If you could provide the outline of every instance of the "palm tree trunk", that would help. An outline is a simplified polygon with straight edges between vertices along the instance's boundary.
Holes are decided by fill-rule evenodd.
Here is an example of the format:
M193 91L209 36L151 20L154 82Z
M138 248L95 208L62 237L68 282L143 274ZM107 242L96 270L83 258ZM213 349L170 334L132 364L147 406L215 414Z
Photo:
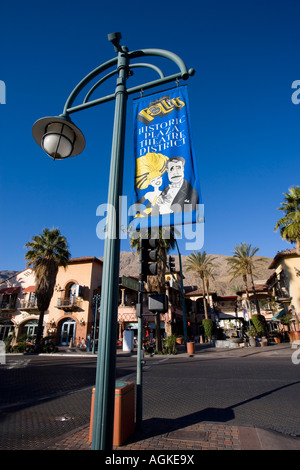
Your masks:
M254 282L252 272L250 269L250 277L253 291L254 299L256 307L257 312L260 316L261 311L260 313L260 308L258 300L256 294L255 285L254 287Z
M44 313L45 313L44 311L40 311L39 313L39 317L37 331L36 339L35 344L35 352L40 352L40 346L43 330Z
M208 319L207 305L206 301L205 290L205 286L204 277L202 277L203 294L203 301L204 307L205 319Z
M296 251L297 255L299 255L300 257L300 238L299 238L297 239L296 240Z
M205 282L206 290L206 296L207 302L206 300L207 310L208 308L209 307L210 307L209 298L209 280L207 277ZM211 318L211 313L210 316ZM210 308L209 309L210 312Z
M243 280L245 284L246 295L247 297L247 301L249 313L249 319L251 319L252 318L251 305L249 293L248 288L247 280L247 276L245 275L243 275Z

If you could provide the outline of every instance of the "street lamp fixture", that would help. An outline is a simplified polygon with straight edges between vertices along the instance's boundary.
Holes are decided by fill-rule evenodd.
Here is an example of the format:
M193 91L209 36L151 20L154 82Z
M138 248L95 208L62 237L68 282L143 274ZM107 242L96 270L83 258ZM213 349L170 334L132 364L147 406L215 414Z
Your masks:
M85 139L82 133L67 115L56 117L46 117L38 120L34 125L32 130L33 136L38 145L40 145L46 153L48 155L55 160L60 160L81 154L85 147Z
M120 251L120 222L119 217L115 218L113 213L119 214L120 197L122 193L124 150L126 111L127 99L129 95L181 79L186 80L195 73L194 69L187 69L185 64L179 56L171 52L160 49L143 49L130 52L127 47L120 45L121 33L113 33L108 35L108 39L113 45L117 56L100 65L79 82L66 101L63 112L59 117L48 117L40 119L33 125L32 133L36 142L53 160L61 160L77 155L82 152L85 146L85 140L83 135L70 119L70 114L110 101L115 101L115 109L108 194L107 205L116 209L107 213L106 231L108 235L105 241L103 267L101 297L101 307L95 392L92 450L111 450L113 442L113 427L115 384L117 314L118 310L118 302ZM160 68L150 63L138 63L134 62L137 58L150 56L161 57L172 61L180 69L175 74L165 76ZM127 79L133 75L132 68L147 68L156 72L160 78L127 89ZM91 99L92 95L99 86L114 75L118 76L114 93L97 99ZM90 86L82 103L75 106L73 104L78 95L86 86ZM112 66L116 66L115 70L111 71L91 85L92 80ZM137 373L137 389L141 392L141 366ZM142 330L142 318L138 318L138 331ZM141 345L138 352L138 365L141 363ZM108 236L115 233L119 236ZM140 394L137 399L142 399Z

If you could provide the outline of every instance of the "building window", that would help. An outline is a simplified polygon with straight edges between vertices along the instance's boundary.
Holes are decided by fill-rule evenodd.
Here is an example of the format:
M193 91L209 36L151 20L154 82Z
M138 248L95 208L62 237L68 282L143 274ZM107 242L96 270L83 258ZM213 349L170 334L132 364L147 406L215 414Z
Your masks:
M74 305L76 297L77 297L78 287L75 283L72 283L67 286L65 293L65 300L67 304L67 301L69 305Z
M17 294L4 294L2 298L1 307L3 309L11 308L15 308L16 304L17 296Z
M36 335L37 331L38 324L38 320L29 320L29 321L23 324L22 324L19 335L26 335L27 339L28 338L34 339Z
M0 324L0 340L5 340L9 335L13 333L14 327L14 326L13 322L9 321L5 321Z

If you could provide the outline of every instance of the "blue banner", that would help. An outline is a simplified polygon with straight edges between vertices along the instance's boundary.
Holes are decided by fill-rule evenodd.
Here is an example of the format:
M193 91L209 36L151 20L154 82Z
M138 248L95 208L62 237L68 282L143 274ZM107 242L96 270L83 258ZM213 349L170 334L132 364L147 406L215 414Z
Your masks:
M134 126L135 180L131 208L130 226L136 229L155 226L170 226L196 222L199 220L198 210L201 203L199 186L192 142L187 87L183 86L138 99L134 103Z

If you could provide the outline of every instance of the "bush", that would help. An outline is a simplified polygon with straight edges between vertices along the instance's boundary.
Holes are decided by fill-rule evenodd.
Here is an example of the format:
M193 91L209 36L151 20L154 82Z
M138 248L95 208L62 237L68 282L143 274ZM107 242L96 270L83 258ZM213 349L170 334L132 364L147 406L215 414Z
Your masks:
M290 322L292 319L293 318L291 314L286 314L282 316L280 320L281 324L288 326L290 325Z
M250 327L246 330L246 332L247 336L251 337L255 337L257 336L257 332L255 328L252 326Z
M204 329L204 333L206 338L210 341L213 335L214 327L214 322L210 319L203 319L202 322Z
M169 335L171 336L167 336L164 341L165 354L175 354L177 353L176 342L176 335Z
M264 315L254 314L251 319L254 327L258 334L258 335L265 336L266 334L266 321Z
M8 336L4 339L5 347L7 353L12 351L11 343L14 338L15 337L14 332Z

